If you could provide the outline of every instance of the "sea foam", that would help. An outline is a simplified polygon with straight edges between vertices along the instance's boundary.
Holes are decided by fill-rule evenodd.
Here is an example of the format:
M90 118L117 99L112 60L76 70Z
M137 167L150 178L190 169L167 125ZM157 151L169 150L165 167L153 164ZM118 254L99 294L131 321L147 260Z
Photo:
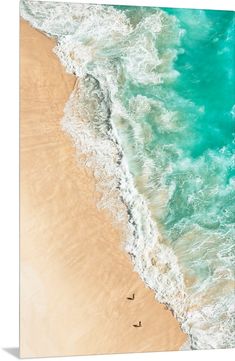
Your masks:
M201 201L216 185L211 183L206 193L202 192L200 185L202 181L198 173L207 167L204 157L194 161L182 148L176 148L174 144L188 128L187 116L202 113L202 109L189 99L183 98L171 87L180 75L174 64L178 56L184 52L181 46L181 39L185 33L176 17L168 14L163 10L152 8L145 11L137 8L124 8L109 6L42 2L23 0L21 4L21 15L36 28L57 39L57 44L54 50L69 73L75 74L78 78L75 88L66 105L61 127L72 137L78 153L78 159L93 171L97 181L97 189L102 195L98 206L108 208L116 221L122 225L126 251L130 254L135 269L147 286L154 290L157 299L168 306L179 321L182 328L189 336L187 348L215 348L232 347L234 319L233 275L230 267L233 257L232 229L227 226L226 248L217 246L221 237L219 231L205 231L205 226L200 223L195 212L191 224L185 216L177 223L172 221L175 215L172 210L166 218L169 207L177 193L181 175L187 191L190 174L195 174L197 193L191 191L187 197L187 213L191 205L200 207ZM211 259L221 258L212 274L207 275L208 258L203 259L205 253L211 252ZM223 157L223 166L225 170L230 167L231 155L226 147ZM221 171L220 159L211 150L206 154ZM222 193L230 193L231 182ZM181 110L185 108L189 111L186 117ZM224 295L217 291L221 286L224 290ZM206 17L202 12L202 20L206 23ZM178 104L170 108L167 103ZM175 141L165 142L170 137ZM219 237L215 245L215 237ZM198 268L201 273L195 273Z

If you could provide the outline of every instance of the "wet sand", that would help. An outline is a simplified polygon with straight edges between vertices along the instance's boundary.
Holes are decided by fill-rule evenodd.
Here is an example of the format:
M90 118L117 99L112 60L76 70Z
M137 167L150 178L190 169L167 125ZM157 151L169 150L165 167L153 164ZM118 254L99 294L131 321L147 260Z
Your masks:
M113 226L111 216L107 210L98 210L96 206L99 196L95 189L95 182L92 173L77 164L75 153L71 140L60 128L60 120L63 114L63 108L74 86L75 78L67 74L52 50L55 42L21 21L21 147L20 151L21 159L21 279L20 352L22 357L117 353L172 350L177 350L186 339L173 315L155 300L153 292L145 286L139 277L133 270L132 263L122 248L122 238L121 231ZM135 300L126 299L135 293ZM141 321L142 327L132 327Z

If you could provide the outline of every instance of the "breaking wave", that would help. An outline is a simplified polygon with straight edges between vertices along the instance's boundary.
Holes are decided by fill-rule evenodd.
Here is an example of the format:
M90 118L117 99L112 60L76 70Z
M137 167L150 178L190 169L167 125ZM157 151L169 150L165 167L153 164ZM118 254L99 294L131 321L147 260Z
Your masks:
M204 94L197 84L203 81L209 93L211 83L207 85L208 77L217 78L214 74L210 75L208 65L204 74L197 69L198 58L205 49L199 47L209 38L215 39L213 48L207 50L220 55L219 64L229 62L233 39L231 29L234 25L233 15L228 12L214 12L149 8L42 2L23 0L21 4L21 15L36 28L57 39L57 44L54 50L69 73L75 74L78 79L75 88L66 105L62 122L63 129L71 136L79 154L78 159L93 170L102 196L98 206L108 208L112 213L114 219L122 225L125 241L125 249L131 256L135 269L143 280L155 293L157 299L168 306L179 321L183 331L189 335L187 348L202 349L234 347L234 184L234 142L232 138L232 123L235 99L227 96L225 110L218 101L214 102L213 86L210 94ZM227 88L234 82L234 73L219 69ZM213 26L220 15L225 27L212 32ZM205 31L197 31L201 25Z

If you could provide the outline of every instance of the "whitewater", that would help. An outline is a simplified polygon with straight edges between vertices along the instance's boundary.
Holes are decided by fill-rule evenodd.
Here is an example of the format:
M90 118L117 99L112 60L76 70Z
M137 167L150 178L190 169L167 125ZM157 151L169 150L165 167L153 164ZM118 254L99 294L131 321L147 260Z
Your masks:
M234 123L235 111L235 70L234 13L226 11L213 11L116 6L45 2L22 0L20 5L22 17L37 29L56 39L57 44L54 50L67 71L77 77L76 85L65 107L62 128L73 139L78 155L78 160L84 165L91 168L96 178L97 190L103 195L98 206L108 208L112 214L115 222L122 226L125 249L131 257L135 270L147 286L155 292L156 299L167 306L178 320L182 329L189 337L185 348L196 349L226 348L235 346L235 291L234 287L235 241L234 223L235 213Z

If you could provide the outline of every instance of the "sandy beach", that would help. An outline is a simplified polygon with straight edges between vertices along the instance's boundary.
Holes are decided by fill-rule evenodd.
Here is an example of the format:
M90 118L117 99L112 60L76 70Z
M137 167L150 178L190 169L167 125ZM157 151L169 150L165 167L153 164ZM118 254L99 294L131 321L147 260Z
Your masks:
M55 42L31 27L25 22L21 20L21 113L20 149L21 165L21 232L20 259L21 263L20 320L20 353L22 357L31 357L138 352L178 350L186 338L170 311L156 301L153 292L147 288L133 269L132 263L122 247L123 241L121 231L113 225L110 213L105 210L98 210L96 206L100 196L95 189L95 181L91 172L77 164L75 152L71 139L61 130L60 122L65 104L75 84L75 77L66 73L56 56L52 51ZM136 328L132 326L141 321L142 327ZM135 297L134 301L126 299L134 293Z

